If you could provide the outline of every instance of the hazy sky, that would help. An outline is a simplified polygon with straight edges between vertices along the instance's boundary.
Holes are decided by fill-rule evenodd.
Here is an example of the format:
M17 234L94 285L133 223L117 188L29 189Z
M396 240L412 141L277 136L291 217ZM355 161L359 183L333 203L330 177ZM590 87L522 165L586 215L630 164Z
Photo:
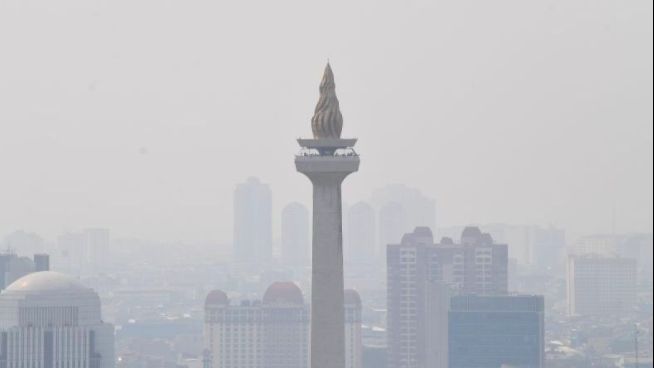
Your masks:
M652 0L487 1L483 0L357 1L70 0L0 0L0 237L20 227L52 238L60 232L90 226L110 227L116 235L168 240L232 240L232 195L235 184L255 175L272 186L276 216L288 201L310 202L310 182L294 170L295 137L310 135L310 120L318 95L318 85L326 59L331 59L344 118L343 136L359 137L360 172L347 179L343 194L348 203L367 198L372 190L389 183L405 183L437 199L440 225L493 222L554 224L578 233L610 231L613 207L618 231L652 231Z

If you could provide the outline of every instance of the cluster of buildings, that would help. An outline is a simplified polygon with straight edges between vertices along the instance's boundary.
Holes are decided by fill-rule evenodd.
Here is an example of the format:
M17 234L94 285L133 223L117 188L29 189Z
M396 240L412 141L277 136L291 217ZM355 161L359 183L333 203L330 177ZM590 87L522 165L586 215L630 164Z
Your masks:
M542 296L512 295L508 293L508 245L495 243L490 235L474 227L465 228L458 243L449 238L443 238L439 243L435 243L430 228L418 227L411 233L405 234L400 243L389 245L387 251L388 367L406 368L417 367L500 367L504 365L526 367L544 367L544 301Z
M253 262L270 263L277 258L283 266L308 266L311 262L311 216L307 206L297 202L292 202L283 207L281 214L280 251L278 257L274 257L272 194L269 185L256 178L248 178L246 181L237 185L234 192L234 235L233 252L236 262L249 263ZM390 185L374 192L369 201L360 201L348 206L344 206L343 215L343 232L344 258L347 263L360 264L382 261L385 257L385 245L397 242L415 224L431 227L435 225L435 201L425 196L416 189L400 185Z

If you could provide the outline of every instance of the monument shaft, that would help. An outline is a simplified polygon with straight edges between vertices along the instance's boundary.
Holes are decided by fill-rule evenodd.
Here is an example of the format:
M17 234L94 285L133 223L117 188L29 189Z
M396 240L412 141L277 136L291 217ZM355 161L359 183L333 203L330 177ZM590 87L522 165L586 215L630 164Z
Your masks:
M320 87L320 98L312 121L313 139L299 139L298 141L303 150L295 159L296 168L311 180L313 187L313 225L312 258L311 337L311 368L345 368L344 288L343 267L341 183L347 175L358 170L359 158L353 149L356 139L341 139L342 118L334 89L334 82L331 67L327 65Z

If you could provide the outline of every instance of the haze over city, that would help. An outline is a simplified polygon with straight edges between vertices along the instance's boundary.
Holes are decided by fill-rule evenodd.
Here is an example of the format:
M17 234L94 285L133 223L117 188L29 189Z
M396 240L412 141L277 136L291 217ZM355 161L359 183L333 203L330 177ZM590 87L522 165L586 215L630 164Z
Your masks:
M353 176L344 190L345 204L368 199L373 190L395 182L417 188L436 199L439 226L492 222L551 224L564 227L572 234L619 231L652 232L652 67L651 2L573 1L562 3L506 1L331 2L320 5L294 1L245 3L185 2L94 2L66 1L6 1L0 4L0 80L1 119L0 162L2 168L0 233L24 228L50 236L80 227L106 226L122 236L148 239L230 243L232 224L231 194L237 183L253 175L272 185L275 214L290 200L309 204L310 190L301 176L293 174L290 159L297 149L294 139L306 133L317 94L315 84L328 58L338 75L338 90L345 123L344 135L361 137L358 147L366 158L359 175Z
M114 0L0 0L0 368L650 368L654 366L653 273L653 26L651 1L573 0L562 2L533 2L513 0L302 1Z

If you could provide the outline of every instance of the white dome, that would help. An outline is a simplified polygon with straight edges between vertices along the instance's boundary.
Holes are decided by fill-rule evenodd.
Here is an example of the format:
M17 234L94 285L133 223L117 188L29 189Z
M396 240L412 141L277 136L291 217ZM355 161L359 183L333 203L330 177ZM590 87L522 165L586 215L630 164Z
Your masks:
M7 287L3 293L8 292L18 292L32 294L37 294L40 292L57 292L66 293L78 291L82 291L86 292L90 289L86 287L83 284L71 277L58 272L48 271L42 271L29 274L15 281Z

